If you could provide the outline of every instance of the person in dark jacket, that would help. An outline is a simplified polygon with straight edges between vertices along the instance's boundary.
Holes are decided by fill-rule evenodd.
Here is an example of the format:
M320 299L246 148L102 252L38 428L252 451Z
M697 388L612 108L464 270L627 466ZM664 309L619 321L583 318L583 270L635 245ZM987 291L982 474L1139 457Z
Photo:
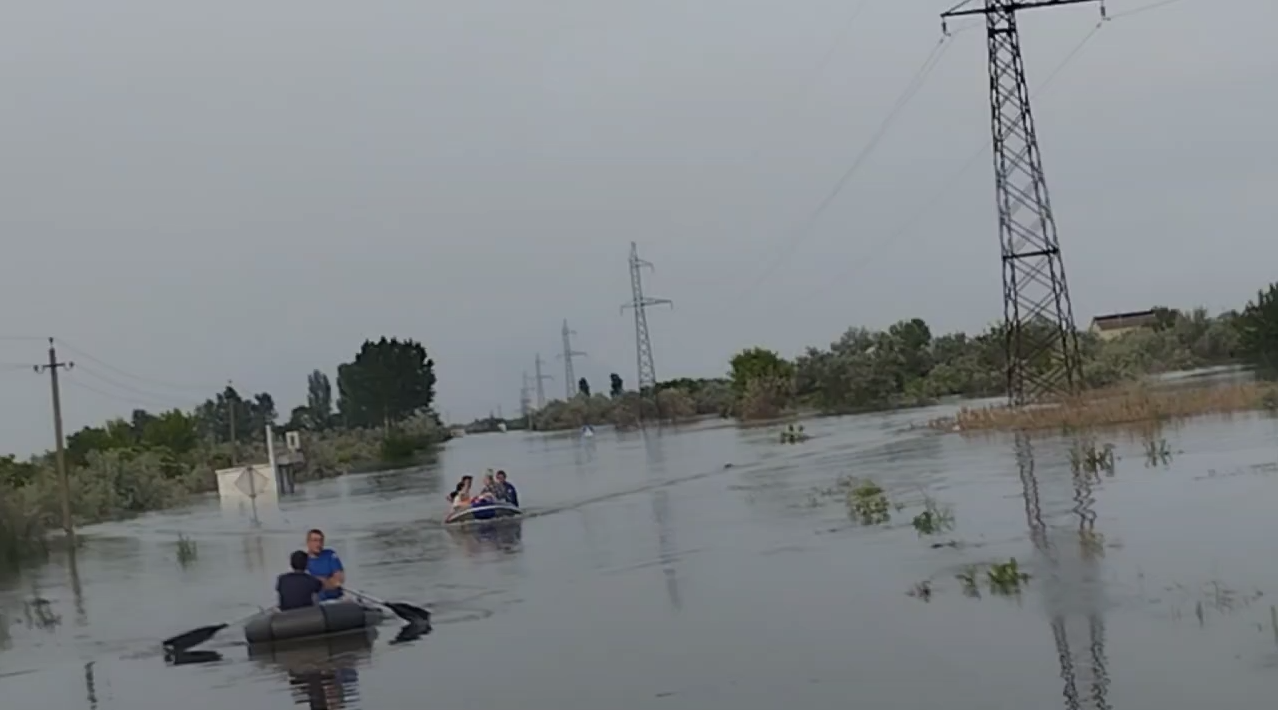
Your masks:
M280 575L277 579L278 610L282 611L313 606L324 588L322 581L308 572L309 557L307 553L299 550L292 553L290 560L291 571Z
M519 501L517 489L507 480L507 473L503 470L499 470L495 475L496 483L497 487L503 490L505 494L504 499L514 506L519 508Z

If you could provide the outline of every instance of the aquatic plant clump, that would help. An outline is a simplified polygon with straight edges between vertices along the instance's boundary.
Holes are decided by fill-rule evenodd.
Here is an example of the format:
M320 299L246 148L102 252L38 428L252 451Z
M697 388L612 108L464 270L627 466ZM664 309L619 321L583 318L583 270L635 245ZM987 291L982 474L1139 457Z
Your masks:
M850 489L847 494L847 503L850 511L863 525L879 525L890 521L890 510L891 506L885 491L872 480L868 480Z
M924 503L924 510L914 517L912 524L920 536L925 535L934 535L949 531L953 528L955 520L952 510L947 506L941 506L933 499L925 496Z
M185 567L192 563L198 556L198 550L195 542L183 534L179 534L176 549L177 559L180 565Z
M796 444L807 441L810 437L805 431L803 425L798 425L790 424L780 433L780 443L785 444Z
M1268 402L1278 400L1274 385L1254 382L1240 384L1159 390L1143 385L1096 390L1051 404L1017 408L1004 405L962 409L956 415L930 421L929 426L945 431L1016 430L1061 428L1072 429L1150 421L1159 421L1214 414L1224 414L1265 409Z

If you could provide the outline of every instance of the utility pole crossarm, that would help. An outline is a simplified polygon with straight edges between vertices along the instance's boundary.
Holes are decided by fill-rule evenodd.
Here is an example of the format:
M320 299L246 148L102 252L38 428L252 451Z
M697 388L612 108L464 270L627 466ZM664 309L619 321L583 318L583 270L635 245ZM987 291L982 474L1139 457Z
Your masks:
M994 12L1005 13L1017 12L1025 10L1044 8L1095 2L1100 2L1103 8L1105 0L984 0L984 6L976 8L960 9L969 3L965 2L948 11L941 14L941 18L949 18L989 14Z

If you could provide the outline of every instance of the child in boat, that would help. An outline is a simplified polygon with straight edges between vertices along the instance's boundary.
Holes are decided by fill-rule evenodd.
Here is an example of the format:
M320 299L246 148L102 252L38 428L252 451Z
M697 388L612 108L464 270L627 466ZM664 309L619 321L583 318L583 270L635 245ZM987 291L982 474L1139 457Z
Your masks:
M323 589L323 583L317 578L307 572L309 558L306 552L298 550L292 553L290 559L291 572L279 575L277 581L278 609L282 611L313 606Z

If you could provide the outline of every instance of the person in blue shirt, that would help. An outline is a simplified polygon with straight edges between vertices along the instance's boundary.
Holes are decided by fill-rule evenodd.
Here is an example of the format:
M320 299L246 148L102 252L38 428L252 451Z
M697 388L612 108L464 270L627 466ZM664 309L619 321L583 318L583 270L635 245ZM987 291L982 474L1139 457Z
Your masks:
M507 473L503 470L498 470L495 476L497 485L505 490L505 498L512 506L519 507L519 502L518 493L515 487L507 481Z
M321 602L343 597L344 569L341 560L333 550L324 547L325 538L323 532L317 529L312 529L307 532L307 551L308 557L307 572L321 581L323 588L318 597Z
M312 606L316 603L317 596L323 591L323 583L316 577L308 573L309 558L306 552L299 550L292 553L290 560L291 572L279 575L277 580L278 610L285 611Z

